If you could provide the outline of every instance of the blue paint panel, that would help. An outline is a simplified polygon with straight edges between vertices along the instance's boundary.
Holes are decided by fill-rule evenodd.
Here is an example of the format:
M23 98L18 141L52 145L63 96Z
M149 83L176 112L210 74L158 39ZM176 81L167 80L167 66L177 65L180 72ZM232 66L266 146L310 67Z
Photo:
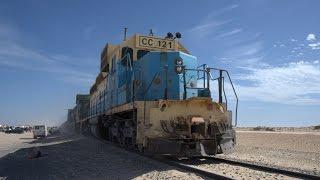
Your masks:
M193 56L180 52L179 53L180 57L183 59L184 65L185 65L187 69L195 69L197 66L197 59ZM187 88L197 87L197 80L198 76L196 71L186 71L186 84ZM186 98L197 97L198 95L198 91L195 89L187 89ZM180 74L180 81L179 85L180 93L180 99L183 99L184 88L183 85L183 76L184 75Z
M141 101L145 100L150 101L164 99L166 95L168 99L182 100L184 92L183 79L183 74L178 74L176 71L176 59L180 58L183 60L183 64L188 69L197 67L197 61L196 57L180 52L149 52L138 60L133 62L133 68L128 68L126 63L121 62L115 63L115 69L108 77L107 86L101 103L97 104L94 111L107 110L113 107L133 101L132 100L133 91L132 84L134 78L134 90L135 100ZM197 87L197 71L187 71L185 77L186 77L187 87ZM187 89L186 97L189 98L198 96L198 90L194 89ZM167 93L165 92L167 87ZM147 91L148 86L149 90Z
M168 99L183 99L183 74L177 74L175 70L176 66L175 62L177 58L183 58L183 64L188 68L196 68L197 64L197 59L193 56L191 56L181 52L163 52L165 53L157 52L150 52L134 64L136 68L136 72L141 72L142 74L139 79L142 83L139 88L138 97L139 100L144 100L143 96L145 91L156 74L157 76L154 81L151 85L146 95L146 100L151 100L164 99L165 95L165 91L166 85L167 87L167 95ZM197 72L187 72L186 78L189 82L193 82L195 86L196 84ZM197 90L193 90L187 89L187 98L197 96ZM166 76L167 78L167 85L166 84ZM186 84L190 86L190 83Z

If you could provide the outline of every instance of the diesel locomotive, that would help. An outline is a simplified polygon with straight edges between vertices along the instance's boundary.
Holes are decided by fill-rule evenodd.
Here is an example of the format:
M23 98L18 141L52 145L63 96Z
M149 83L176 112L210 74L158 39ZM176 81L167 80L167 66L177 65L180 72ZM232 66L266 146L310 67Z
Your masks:
M232 151L236 143L235 132L233 128L236 124L238 100L228 72L222 69L211 68L206 65L198 65L198 60L180 43L181 33L168 33L166 37L157 37L152 34L146 35L136 34L129 38L124 38L123 42L118 45L106 44L101 54L100 72L90 90L90 95L77 95L76 105L74 109L69 110L69 120L74 121L77 131L84 133L88 132L100 137L127 147L134 147L144 152L154 154L167 154L180 156L214 155L218 153L228 153ZM236 102L234 118L229 108L225 88L227 82L234 95L233 102ZM214 98L213 94L218 94Z

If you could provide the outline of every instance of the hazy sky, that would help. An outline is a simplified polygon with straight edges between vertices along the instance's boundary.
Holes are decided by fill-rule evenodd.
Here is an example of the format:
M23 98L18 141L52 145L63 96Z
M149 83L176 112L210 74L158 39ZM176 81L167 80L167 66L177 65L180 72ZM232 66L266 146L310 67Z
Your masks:
M239 106L239 125L246 126L266 125L271 126L306 126L320 123L320 25L319 21L320 13L320 1L269 0L241 1L153 1L115 1L111 2L103 1L47 1L43 0L33 1L26 1L2 0L0 6L0 124L7 123L17 124L45 122L55 123L63 121L66 117L67 109L75 105L75 93L87 93L99 70L100 53L105 44L109 42L116 44L122 41L123 27L128 27L129 35L135 33L147 33L151 27L156 35L164 36L168 32L182 32L181 40L193 55L197 56L201 64L205 63L211 66L228 69L235 82L240 101Z

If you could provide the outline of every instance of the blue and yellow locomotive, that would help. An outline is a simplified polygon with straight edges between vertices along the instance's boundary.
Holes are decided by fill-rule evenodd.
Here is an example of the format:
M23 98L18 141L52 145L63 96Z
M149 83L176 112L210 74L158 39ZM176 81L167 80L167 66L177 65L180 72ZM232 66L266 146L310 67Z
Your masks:
M229 82L234 90L231 80L227 71L218 69L210 68L205 65L198 66L197 58L191 55L187 49L180 43L181 33L176 33L175 37L169 32L167 37L163 38L150 35L146 36L136 34L117 45L107 44L101 54L101 61L100 72L90 90L90 107L88 117L75 119L76 126L79 131L89 131L95 135L118 143L124 146L136 147L145 152L157 154L169 154L179 156L208 155L214 155L218 153L229 153L235 146L235 133L232 123L232 114L227 107L227 99L224 89L225 79ZM218 97L212 97L212 91L217 91ZM217 86L213 87L213 81L217 81ZM215 73L218 77L213 77Z

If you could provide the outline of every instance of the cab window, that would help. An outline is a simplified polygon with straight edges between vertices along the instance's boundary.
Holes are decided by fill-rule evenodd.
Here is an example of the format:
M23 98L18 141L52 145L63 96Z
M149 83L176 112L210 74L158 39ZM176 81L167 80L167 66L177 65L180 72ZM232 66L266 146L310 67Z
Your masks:
M122 50L121 55L121 59L124 57L129 53L130 59L133 60L133 49L129 47L123 47Z
M113 73L115 72L116 58L115 56L114 56L111 61L111 71L110 69L111 73Z
M138 50L137 53L137 59L140 59L141 58L148 53L150 52L146 50Z

